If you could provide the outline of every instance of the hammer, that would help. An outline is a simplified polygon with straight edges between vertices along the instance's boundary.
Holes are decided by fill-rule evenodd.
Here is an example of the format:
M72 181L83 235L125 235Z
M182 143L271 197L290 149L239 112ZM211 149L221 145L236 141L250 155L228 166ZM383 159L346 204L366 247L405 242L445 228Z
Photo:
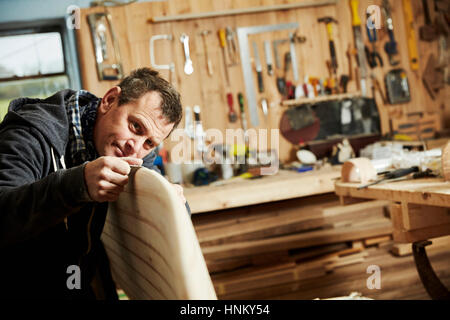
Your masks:
M328 16L320 18L319 17L318 22L321 23L322 22L326 24L329 42L330 53L331 59L331 66L334 74L336 74L336 71L338 67L336 55L336 51L334 42L333 37L333 30L332 23L338 23L337 20L332 17Z

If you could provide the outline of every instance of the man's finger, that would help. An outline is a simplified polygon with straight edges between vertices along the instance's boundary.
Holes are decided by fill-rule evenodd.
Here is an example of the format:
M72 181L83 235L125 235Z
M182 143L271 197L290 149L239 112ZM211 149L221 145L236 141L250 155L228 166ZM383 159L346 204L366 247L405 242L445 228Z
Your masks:
M109 171L106 175L105 179L109 182L118 186L125 186L128 182L129 178L128 175L124 174L121 174L113 171Z
M124 186L120 185L107 181L104 180L99 183L99 185L100 189L106 191L119 192L119 193L123 191L124 190Z
M129 164L126 160L125 162L125 158L111 157L113 158L108 161L112 161L109 164L109 166L112 171L122 175L127 175L130 173L131 169Z
M120 159L125 161L130 165L134 165L141 166L143 164L143 160L139 158L127 157L121 157Z

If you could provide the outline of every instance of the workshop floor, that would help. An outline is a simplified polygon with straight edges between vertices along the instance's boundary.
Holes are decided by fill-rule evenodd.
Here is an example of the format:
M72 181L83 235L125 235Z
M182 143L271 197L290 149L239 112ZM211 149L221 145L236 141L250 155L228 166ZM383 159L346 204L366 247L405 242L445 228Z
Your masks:
M319 278L309 279L298 283L298 288L291 293L278 296L266 297L269 299L311 299L318 298L322 299L335 297L346 296L353 292L359 292L365 297L377 300L425 300L430 299L419 278L412 255L400 257L393 256L389 251L389 247L380 247L367 248L369 254L364 263L345 266L334 270L333 272ZM450 252L449 248L443 248L439 250L429 251L428 255L430 262L439 278L446 287L450 289ZM373 273L367 273L367 268L371 265L376 265L380 267L381 273L381 289L367 289L367 280Z

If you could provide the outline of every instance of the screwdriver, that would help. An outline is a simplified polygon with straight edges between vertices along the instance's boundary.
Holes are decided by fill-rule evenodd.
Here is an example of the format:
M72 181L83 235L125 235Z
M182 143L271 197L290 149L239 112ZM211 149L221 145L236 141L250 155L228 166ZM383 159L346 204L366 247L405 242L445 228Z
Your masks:
M383 178L369 184L361 186L357 188L358 190L363 189L368 187L379 183L383 181L402 177L406 176L412 173L420 171L418 170L420 169L416 166L412 166L414 167L398 169L387 173L386 173Z
M228 118L229 116L229 121L233 123L237 121L237 115L234 110L233 107L233 97L231 93L227 93L227 102L229 109Z
M244 97L242 93L240 91L238 94L238 100L240 108L240 113L242 126L244 133L244 140L247 145L248 143L248 137L246 133L247 131L247 122L245 114L244 105Z
M219 29L218 33L220 42L220 45L222 49L223 55L223 59L225 72L226 80L228 87L230 84L228 70L226 59L226 33L225 29Z

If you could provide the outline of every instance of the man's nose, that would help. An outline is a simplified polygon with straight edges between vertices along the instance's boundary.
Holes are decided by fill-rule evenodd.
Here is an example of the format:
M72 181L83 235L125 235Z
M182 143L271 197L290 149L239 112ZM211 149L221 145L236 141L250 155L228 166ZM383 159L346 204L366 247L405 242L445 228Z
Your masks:
M133 139L128 139L125 144L125 156L131 157L129 156L135 156L139 153L140 147L143 144L138 141Z

